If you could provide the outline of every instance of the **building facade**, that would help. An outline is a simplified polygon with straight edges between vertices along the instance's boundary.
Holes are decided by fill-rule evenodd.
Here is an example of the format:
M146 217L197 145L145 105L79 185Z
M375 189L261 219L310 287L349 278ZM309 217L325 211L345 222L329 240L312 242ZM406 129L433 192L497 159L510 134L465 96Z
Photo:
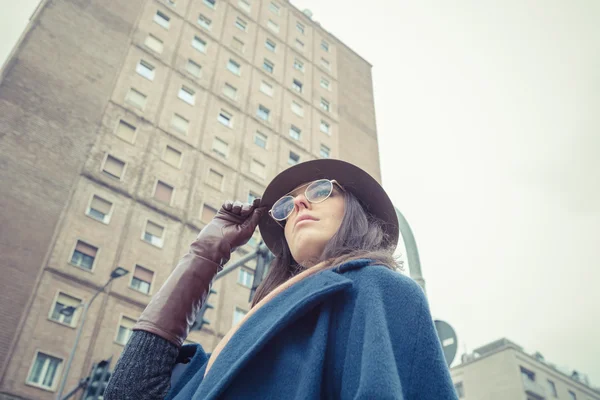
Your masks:
M600 392L592 388L586 378L575 371L569 374L559 370L552 364L545 361L542 355L538 353L532 356L524 352L521 347L506 339L501 339L476 349L471 355L464 355L461 364L451 368L451 376L460 399L471 400L548 400L556 399L567 400L600 400Z
M88 374L94 363L112 356L114 364L129 337L132 325L200 230L208 222L225 199L247 200L260 195L271 178L290 165L312 159L328 157L350 160L381 180L370 65L301 10L282 0L42 0L0 75L1 238L0 245L0 287L2 323L0 327L0 398L54 399L80 322L82 307L105 284L114 268L122 267L130 273L112 282L91 304L67 381L67 391ZM250 264L215 283L211 303L216 307L205 314L211 324L187 338L211 349L247 310L254 265ZM232 259L253 250L260 238L256 237ZM72 316L61 312L68 306L78 307Z

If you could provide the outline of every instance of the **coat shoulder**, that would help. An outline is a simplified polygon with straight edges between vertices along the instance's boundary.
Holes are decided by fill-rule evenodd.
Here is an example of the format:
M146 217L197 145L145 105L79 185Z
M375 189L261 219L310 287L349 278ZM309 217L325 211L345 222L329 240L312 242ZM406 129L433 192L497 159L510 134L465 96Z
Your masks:
M343 274L353 281L354 286L358 289L366 289L373 290L392 295L397 295L401 294L417 300L424 299L424 293L421 287L411 278L399 272L382 265L368 265L358 269L349 270Z

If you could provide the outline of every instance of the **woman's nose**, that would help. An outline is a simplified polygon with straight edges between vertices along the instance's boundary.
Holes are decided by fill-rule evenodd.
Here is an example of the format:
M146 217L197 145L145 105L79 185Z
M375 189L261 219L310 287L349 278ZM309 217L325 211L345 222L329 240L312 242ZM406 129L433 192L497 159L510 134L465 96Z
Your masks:
M304 194L298 194L294 199L294 205L295 207L298 211L304 208L308 209L309 207L310 209L310 203L306 198Z

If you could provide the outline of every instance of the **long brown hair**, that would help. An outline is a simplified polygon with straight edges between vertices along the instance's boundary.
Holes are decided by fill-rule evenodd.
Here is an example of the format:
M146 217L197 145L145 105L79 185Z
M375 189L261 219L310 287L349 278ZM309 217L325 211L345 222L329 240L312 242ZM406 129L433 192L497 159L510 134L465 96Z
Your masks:
M358 258L365 258L373 260L372 264L384 265L392 269L399 269L400 265L393 255L394 245L384 231L385 222L375 218L366 212L358 200L352 193L344 191L345 212L339 229L326 246L319 260L314 263L328 260L330 265L338 265L348 260ZM280 254L275 254L275 258L272 262L267 275L257 289L252 303L252 307L275 288L305 269L294 260L284 236L282 234L280 246L282 250Z

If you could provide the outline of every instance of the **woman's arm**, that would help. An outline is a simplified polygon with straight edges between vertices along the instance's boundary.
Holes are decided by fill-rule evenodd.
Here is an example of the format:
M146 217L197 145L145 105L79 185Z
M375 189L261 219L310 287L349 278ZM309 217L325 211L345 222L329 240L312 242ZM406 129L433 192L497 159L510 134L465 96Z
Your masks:
M175 345L159 336L145 331L134 331L129 341L121 355L104 393L104 400L155 399L164 399L170 388L171 374L175 364L179 350Z

